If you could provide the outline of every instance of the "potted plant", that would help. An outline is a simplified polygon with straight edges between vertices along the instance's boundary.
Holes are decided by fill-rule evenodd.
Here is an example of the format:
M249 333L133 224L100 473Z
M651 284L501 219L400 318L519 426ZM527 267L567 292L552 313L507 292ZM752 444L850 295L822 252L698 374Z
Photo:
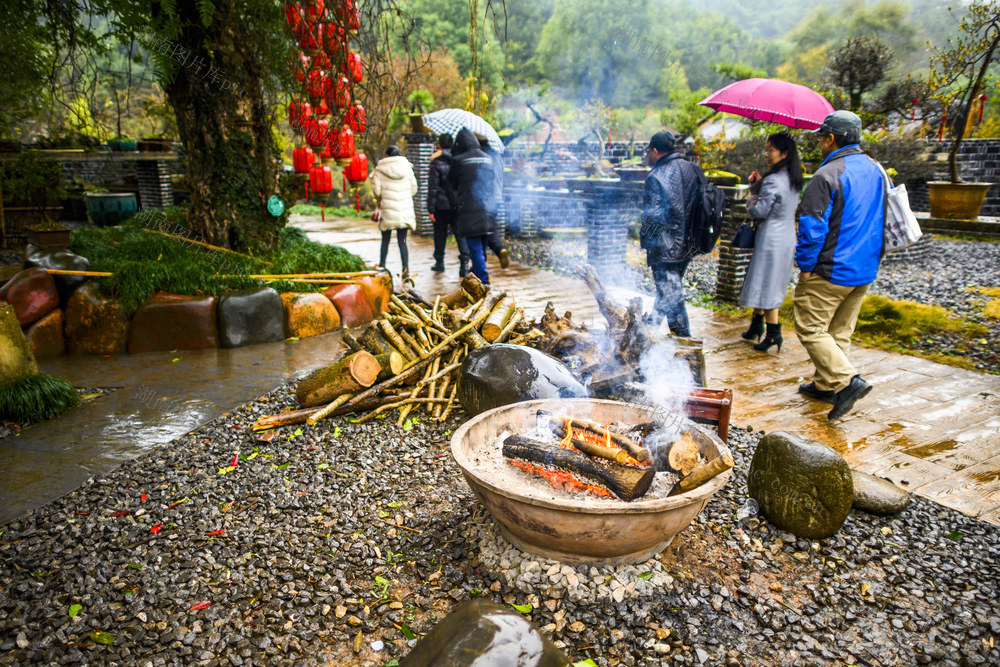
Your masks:
M988 69L996 56L1000 40L1000 6L988 0L973 0L959 25L958 37L948 40L947 45L936 50L931 56L931 70L928 80L929 89L935 91L933 97L943 105L942 134L947 130L952 141L948 157L950 182L928 182L931 216L937 218L976 219L991 183L969 183L962 180L957 169L957 155L968 126L968 121L986 82Z
M113 139L107 141L107 145L112 151L119 152L128 152L137 150L137 141L128 137L118 136Z
M46 217L40 222L31 224L27 228L27 239L29 243L40 248L47 248L68 247L70 242L70 230L52 219Z

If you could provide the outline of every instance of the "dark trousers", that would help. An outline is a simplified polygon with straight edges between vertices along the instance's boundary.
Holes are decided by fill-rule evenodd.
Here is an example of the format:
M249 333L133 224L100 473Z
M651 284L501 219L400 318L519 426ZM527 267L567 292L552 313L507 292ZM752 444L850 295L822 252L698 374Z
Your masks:
M486 264L486 258L485 253L488 242L488 238L486 234L481 236L476 236L466 237L471 255L471 262L472 266L471 271L483 284L489 284L489 276Z
M653 318L652 323L657 326L666 318L671 332L677 336L690 337L690 326L684 302L683 276L689 261L655 264L650 266L656 288L656 297L653 310Z
M404 227L397 230L397 243L399 248L402 266L403 271L408 271L408 250L406 240L408 230ZM390 242L392 234L392 230L386 230L381 232L380 266L385 267Z
M499 233L494 232L487 235L487 244L490 250L499 258L501 252L504 248L502 240Z

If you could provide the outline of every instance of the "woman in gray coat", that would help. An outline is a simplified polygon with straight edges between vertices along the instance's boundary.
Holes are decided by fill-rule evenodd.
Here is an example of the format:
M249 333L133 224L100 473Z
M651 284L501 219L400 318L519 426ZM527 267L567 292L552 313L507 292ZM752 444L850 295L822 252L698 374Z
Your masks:
M748 213L756 222L756 238L752 256L739 299L739 305L754 308L750 327L742 335L743 339L760 341L753 346L755 350L766 352L775 344L779 353L783 341L777 312L784 300L791 275L796 241L795 216L803 181L802 169L795 142L788 134L783 132L772 135L768 138L764 153L769 170L762 178L756 170L749 177L751 193L747 203ZM766 334L763 341L759 340L763 333L766 321Z

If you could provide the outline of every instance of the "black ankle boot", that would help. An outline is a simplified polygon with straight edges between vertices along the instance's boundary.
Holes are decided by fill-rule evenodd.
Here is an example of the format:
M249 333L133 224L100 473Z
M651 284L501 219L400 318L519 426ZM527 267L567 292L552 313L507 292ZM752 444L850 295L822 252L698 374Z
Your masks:
M746 340L754 340L759 341L764 332L764 317L763 313L758 314L755 312L752 316L751 322L748 329L740 335Z
M770 324L772 323L766 323L766 334L763 341L753 345L753 348L758 351L767 352L772 345L777 345L777 350L779 353L783 342L780 323Z

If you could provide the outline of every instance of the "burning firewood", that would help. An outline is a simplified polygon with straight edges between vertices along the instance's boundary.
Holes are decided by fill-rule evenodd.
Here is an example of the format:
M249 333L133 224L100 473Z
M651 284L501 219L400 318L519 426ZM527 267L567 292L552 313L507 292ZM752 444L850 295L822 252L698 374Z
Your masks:
M652 483L655 472L651 467L640 468L603 460L599 462L580 452L513 434L503 441L502 453L505 458L521 460L557 468L585 478L604 486L622 500L629 501L644 495Z
M550 418L558 425L571 424L574 431L578 430L591 434L596 438L598 443L606 442L608 447L612 445L625 451L638 462L647 462L650 458L650 451L624 436L613 432L600 424L564 415L557 415ZM565 434L564 425L562 429Z
M685 477L689 475L698 464L700 459L700 453L697 444L691 435L685 432L676 440L670 446L667 456L667 463L670 469Z

